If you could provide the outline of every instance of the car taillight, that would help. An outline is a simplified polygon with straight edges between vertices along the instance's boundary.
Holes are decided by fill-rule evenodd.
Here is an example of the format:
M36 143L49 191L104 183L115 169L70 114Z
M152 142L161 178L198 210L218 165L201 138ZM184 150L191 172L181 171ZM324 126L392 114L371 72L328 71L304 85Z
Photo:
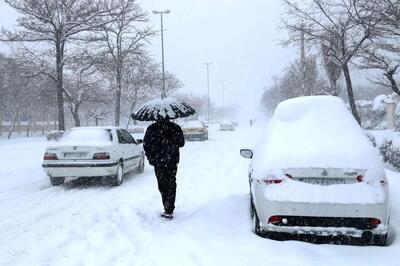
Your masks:
M94 160L108 160L110 159L110 155L107 153L95 153L93 157Z
M58 158L56 154L54 153L45 153L43 159L46 160L58 160Z
M282 182L284 180L280 179L267 179L262 181L266 184L278 184Z
M374 226L379 226L377 225L381 224L381 220L377 218L371 218L370 220L370 224Z
M278 223L282 221L282 217L280 216L271 216L268 221L268 223L273 224L274 224Z
M359 174L356 178L358 182L363 182L364 180L364 176L360 175Z

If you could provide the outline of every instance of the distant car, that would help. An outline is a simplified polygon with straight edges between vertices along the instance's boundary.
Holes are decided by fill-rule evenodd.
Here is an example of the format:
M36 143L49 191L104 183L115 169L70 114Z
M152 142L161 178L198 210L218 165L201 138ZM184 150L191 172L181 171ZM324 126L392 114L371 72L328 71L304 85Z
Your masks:
M57 131L51 131L47 134L46 135L46 139L49 141L57 141L63 137L64 133L64 131L60 131L56 130Z
M188 121L183 124L182 129L184 136L186 140L199 140L203 141L208 140L208 131L207 127L202 121L196 120L191 120L193 121Z
M230 121L224 121L220 123L220 130L223 131L234 131L235 129L235 125Z
M123 180L124 174L134 170L143 172L145 156L143 150L142 140L138 139L136 140L124 129L116 127L81 127L71 129L58 143L47 147L43 158L43 162L42 166L49 177L52 185L57 186L63 184L66 177L78 178L79 177L90 177L107 176L112 177L114 185L120 185Z
M127 129L127 131L131 134L140 134L145 133L145 127L139 126L129 126Z
M388 185L383 166L374 148L341 99L330 96L315 96L288 100L279 104L271 120L263 141L252 150L248 149L241 150L241 156L253 159L249 171L250 197L250 205L255 234L275 239L296 239L319 242L347 243L352 241L363 244L385 245L389 226Z

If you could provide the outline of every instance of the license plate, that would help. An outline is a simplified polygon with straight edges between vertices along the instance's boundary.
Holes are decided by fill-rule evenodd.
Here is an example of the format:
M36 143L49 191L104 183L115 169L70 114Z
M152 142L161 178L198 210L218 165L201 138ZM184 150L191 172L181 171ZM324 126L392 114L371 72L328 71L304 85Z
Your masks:
M87 153L85 152L65 152L64 154L64 158L83 158L87 156Z
M326 185L341 184L346 184L346 180L342 178L304 178L302 179L298 179L298 182L299 181L311 184L321 185L328 186Z

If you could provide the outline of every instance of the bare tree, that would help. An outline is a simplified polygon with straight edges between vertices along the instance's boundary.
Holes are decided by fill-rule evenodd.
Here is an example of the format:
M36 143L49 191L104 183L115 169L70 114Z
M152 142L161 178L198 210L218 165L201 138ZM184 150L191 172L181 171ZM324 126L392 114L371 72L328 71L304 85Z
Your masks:
M350 73L349 66L352 60L360 51L369 39L372 39L380 22L380 18L377 16L376 9L380 0L309 0L283 0L286 8L286 19L283 21L292 36L287 43L299 41L294 36L301 31L305 32L306 36L311 43L318 47L323 43L325 52L329 56L328 60L340 67L345 78L348 98L353 115L356 120L361 123L356 107L355 102L352 81Z
M67 79L66 86L64 86L64 92L67 99L69 103L69 107L72 115L74 119L75 126L79 127L81 125L79 113L80 108L83 103L91 99L96 99L98 96L97 91L101 89L101 80L100 76L95 67L93 61L82 53L76 53L71 59L66 66L68 75L67 73L66 77Z
M115 103L114 124L118 126L120 124L121 106L121 95L123 90L124 80L123 73L126 72L127 65L131 60L135 60L138 56L144 52L144 47L148 40L154 33L148 25L148 14L142 10L136 0L118 0L121 6L120 12L112 16L113 21L111 24L105 23L103 27L96 32L95 36L92 36L93 41L95 41L96 49L100 53L96 56L99 67L106 75L115 86Z
M69 0L4 0L8 5L16 10L21 15L17 20L18 31L12 32L2 28L0 40L11 42L41 42L49 44L54 51L54 57L56 69L56 88L58 112L59 129L64 131L65 127L64 115L63 80L64 56L68 42L79 39L83 33L108 24L113 18L114 13L118 13L118 1Z
M400 25L400 1L385 0L381 0L380 4L378 7L377 11L382 22L377 37L369 41L369 45L363 49L363 53L359 56L363 59L359 65L360 69L376 69L380 71L380 75L370 80L374 83L389 88L394 92L400 96L400 89L397 77L400 66L400 45L398 44L400 40L400 33L398 29Z

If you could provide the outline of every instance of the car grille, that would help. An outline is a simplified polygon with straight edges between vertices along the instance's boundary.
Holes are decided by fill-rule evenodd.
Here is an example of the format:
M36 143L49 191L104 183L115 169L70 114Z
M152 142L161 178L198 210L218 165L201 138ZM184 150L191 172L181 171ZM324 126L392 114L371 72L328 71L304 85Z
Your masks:
M370 223L371 218L358 218L336 217L322 217L300 216L280 216L288 222L285 223L281 222L273 224L276 226L288 226L311 227L340 227L355 228L361 230L371 230L377 227L377 226Z

